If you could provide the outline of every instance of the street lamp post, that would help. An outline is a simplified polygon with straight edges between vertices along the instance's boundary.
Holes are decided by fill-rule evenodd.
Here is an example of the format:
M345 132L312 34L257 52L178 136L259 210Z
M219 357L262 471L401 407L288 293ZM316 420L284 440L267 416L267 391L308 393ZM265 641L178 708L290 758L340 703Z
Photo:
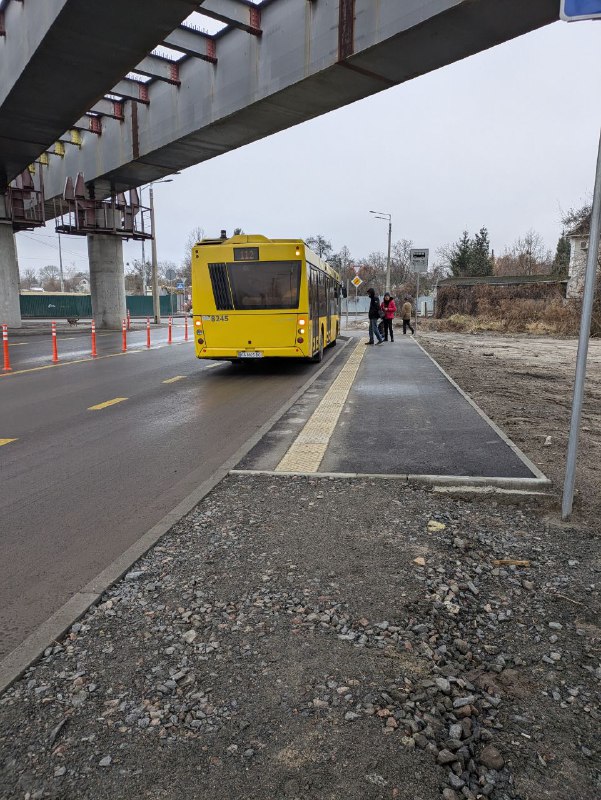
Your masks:
M62 254L61 235L59 230L58 235L59 261L60 286L61 293L65 292L64 291L64 278L63 267Z
M151 238L152 254L152 272L151 276L153 303L153 312L155 325L161 322L160 316L160 307L158 281L158 268L155 225L154 203L153 192L153 186L151 182L149 190L151 224L152 240Z
M386 278L385 291L389 293L391 289L391 235L392 229L391 218L391 214L386 212L371 211L368 213L374 214L376 219L383 219L388 221L388 248L387 257Z

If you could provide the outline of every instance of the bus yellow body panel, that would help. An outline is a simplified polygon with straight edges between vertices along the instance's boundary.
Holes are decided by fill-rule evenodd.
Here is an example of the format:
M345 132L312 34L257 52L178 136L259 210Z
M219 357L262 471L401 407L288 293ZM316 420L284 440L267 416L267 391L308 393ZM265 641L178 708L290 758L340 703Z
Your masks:
M205 240L194 246L192 254L192 303L194 319L195 349L197 358L236 360L271 357L308 358L319 359L324 348L335 343L340 323L340 281L337 273L299 240L270 240L264 237L243 235L216 241Z

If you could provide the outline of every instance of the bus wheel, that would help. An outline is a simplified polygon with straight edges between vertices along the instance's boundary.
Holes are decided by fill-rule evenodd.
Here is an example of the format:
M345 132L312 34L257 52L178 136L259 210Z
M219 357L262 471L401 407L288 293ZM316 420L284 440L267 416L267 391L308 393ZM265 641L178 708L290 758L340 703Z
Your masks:
M312 356L311 361L315 363L320 363L323 358L324 345L323 336L323 331L320 335L320 342L318 351Z

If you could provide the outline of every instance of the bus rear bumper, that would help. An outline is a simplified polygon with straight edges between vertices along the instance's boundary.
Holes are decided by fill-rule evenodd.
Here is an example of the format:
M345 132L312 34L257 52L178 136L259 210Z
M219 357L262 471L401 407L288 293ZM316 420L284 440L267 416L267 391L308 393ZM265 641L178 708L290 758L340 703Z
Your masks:
M196 354L198 359L253 361L268 358L307 358L309 354L298 346L291 347L267 348L257 348L257 350L251 350L243 351L226 348L207 348L197 349ZM249 355L240 355L245 352L249 353Z

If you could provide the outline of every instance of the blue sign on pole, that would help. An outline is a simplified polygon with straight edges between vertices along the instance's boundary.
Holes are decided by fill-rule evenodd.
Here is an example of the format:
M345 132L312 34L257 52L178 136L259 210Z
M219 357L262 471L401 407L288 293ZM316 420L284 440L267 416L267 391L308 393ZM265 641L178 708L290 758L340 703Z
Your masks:
M184 284L182 281L178 281L176 284L176 289L181 290L179 289L184 289Z
M601 0L561 0L561 8L560 13L561 19L568 21L574 21L601 18Z

